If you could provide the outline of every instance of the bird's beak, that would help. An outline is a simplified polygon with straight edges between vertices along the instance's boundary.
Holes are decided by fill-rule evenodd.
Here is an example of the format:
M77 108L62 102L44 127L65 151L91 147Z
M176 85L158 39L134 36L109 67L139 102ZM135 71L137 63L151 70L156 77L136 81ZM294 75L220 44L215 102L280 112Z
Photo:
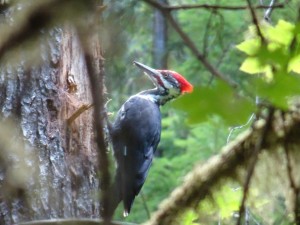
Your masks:
M161 84L159 84L159 81L161 81L161 76L160 72L150 67L138 62L135 61L132 63L144 71L145 74L152 80L155 85L155 86L159 87Z

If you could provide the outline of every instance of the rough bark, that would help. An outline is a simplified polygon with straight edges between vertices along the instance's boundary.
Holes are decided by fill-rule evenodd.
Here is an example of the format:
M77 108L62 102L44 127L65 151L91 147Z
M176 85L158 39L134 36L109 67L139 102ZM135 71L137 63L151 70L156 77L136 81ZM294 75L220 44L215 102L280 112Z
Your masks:
M83 52L75 31L68 27L49 30L40 38L46 40L34 46L39 49L39 55L42 59L40 65L27 67L21 61L16 67L12 66L1 67L0 76L0 105L2 118L1 130L9 129L9 127L3 127L4 121L12 120L16 123L12 127L19 132L7 138L13 138L23 144L23 149L32 157L22 158L17 154L8 156L1 153L3 164L0 177L1 185L6 183L10 178L12 169L19 166L21 161L31 168L35 173L34 177L30 174L25 174L25 182L12 186L18 190L22 190L20 195L10 197L1 195L0 204L0 218L1 224L10 224L29 220L55 218L82 217L94 218L99 216L99 205L97 195L99 184L96 174L97 168L97 154L94 142L93 125L93 110L86 110L74 120L68 123L68 118L82 106L92 102L86 64ZM5 153L11 153L11 145L4 145ZM25 169L20 166L19 170Z

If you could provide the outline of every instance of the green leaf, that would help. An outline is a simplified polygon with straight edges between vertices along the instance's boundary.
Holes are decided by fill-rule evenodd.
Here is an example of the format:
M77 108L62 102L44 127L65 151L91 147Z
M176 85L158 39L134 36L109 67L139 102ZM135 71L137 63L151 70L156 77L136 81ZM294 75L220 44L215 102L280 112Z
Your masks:
M220 115L227 123L232 124L244 123L249 117L254 110L254 104L247 100L247 99L235 96L234 92L228 85L223 82L219 81L213 88L205 87L200 88L195 88L194 92L179 99L172 104L178 109L185 110L188 114L188 122L194 124L199 123L204 121L214 114Z
M239 50L246 53L246 54L251 56L256 54L259 49L261 45L261 41L257 38L255 39L250 39L243 42L236 46Z
M200 224L195 221L198 219L198 215L194 212L196 211L190 210L188 211L184 214L182 218L182 223L180 224L189 225L193 225Z
M258 81L256 86L257 86L258 95L266 99L267 99L273 104L278 107L285 109L287 109L287 103L288 97L291 97L300 94L300 77L298 76L294 76L287 73L283 73L285 74L276 74L275 73L274 78L275 79L270 82L266 82L260 79Z
M262 46L260 50L258 51L257 58L261 65L271 65L275 66L276 65L282 67L286 66L288 61L287 60L287 56L286 50L285 48L281 46L277 48L271 49L269 43L268 47Z
M300 73L300 55L298 55L296 56L291 59L290 59L288 67L288 71L292 71L298 73Z
M283 20L279 20L279 21L275 27L269 27L268 32L268 39L271 41L279 43L286 46L290 44L293 37L294 30L295 26L294 25Z
M241 71L251 74L255 74L264 72L266 69L266 67L262 66L261 62L255 57L249 57L245 59L245 60L242 64L240 68Z
M242 189L240 188L233 188L226 185L221 189L221 191L216 196L216 202L220 209L220 213L222 218L230 218L232 217L232 213L237 211L239 210L242 193Z

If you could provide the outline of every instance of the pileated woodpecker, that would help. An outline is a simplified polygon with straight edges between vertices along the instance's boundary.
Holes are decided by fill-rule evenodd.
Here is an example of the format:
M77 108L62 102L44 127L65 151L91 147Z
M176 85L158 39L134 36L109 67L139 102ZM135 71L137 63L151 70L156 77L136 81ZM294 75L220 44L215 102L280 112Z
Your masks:
M112 216L119 203L123 200L124 210L123 214L126 218L130 212L135 196L138 195L145 181L155 153L158 144L160 140L161 130L161 121L160 106L186 92L192 92L193 86L182 76L174 71L164 70L156 70L149 67L138 62L133 63L142 70L152 81L156 87L154 89L143 91L129 98L122 106L118 113L115 121L111 128L111 135L114 153L117 165L115 180L111 189L109 206L106 215Z

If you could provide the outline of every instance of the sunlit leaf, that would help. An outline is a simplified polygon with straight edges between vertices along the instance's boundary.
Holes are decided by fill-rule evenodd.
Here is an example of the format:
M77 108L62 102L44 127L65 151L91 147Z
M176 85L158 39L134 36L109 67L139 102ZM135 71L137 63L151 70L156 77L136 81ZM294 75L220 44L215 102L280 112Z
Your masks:
M263 66L262 65L260 61L255 57L249 57L245 59L245 60L242 64L240 68L241 71L251 74L255 74L264 72L266 68Z
M300 73L300 55L298 55L294 57L290 60L288 67L288 71L292 71L298 73Z
M278 49L283 47L283 46L279 44L274 42L271 42L267 44L267 47L270 52L273 52Z
M233 188L228 186L224 186L220 192L216 197L216 201L220 209L220 213L222 218L228 218L232 217L233 212L237 211L239 210L242 193L242 189L240 188Z
M295 27L294 25L283 20L279 20L279 21L275 27L270 27L268 30L268 38L272 41L285 45L285 46L289 44L293 38L294 29Z
M182 224L187 225L195 225L200 224L195 221L198 219L198 215L194 212L196 211L190 210L188 211L184 214L184 215L182 219Z
M251 56L252 55L256 54L259 49L261 45L261 41L257 38L255 39L250 39L243 42L236 46L239 50L246 53L246 54Z
M285 21L281 20L273 28L272 26L262 27L262 31L264 31L266 35L266 42L257 48L256 49L254 43L258 41L258 37L252 37L252 39L239 44L238 49L248 54L248 58L245 59L240 68L240 70L249 74L260 74L255 85L257 95L273 104L273 105L286 110L288 106L288 99L293 96L300 94L300 78L291 74L290 72L300 73L300 38L299 34L300 28L299 24L295 25ZM251 46L253 46L255 50L251 52Z

